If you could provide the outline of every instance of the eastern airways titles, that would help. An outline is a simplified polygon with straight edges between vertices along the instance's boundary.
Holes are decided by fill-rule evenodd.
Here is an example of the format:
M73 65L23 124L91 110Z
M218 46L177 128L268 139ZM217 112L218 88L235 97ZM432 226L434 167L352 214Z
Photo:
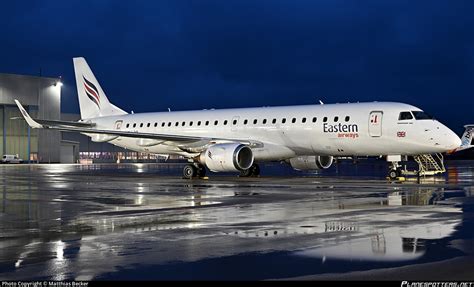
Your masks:
M338 132L350 132L354 133L358 132L358 128L357 124L344 124L340 123L332 125L333 124L324 123L323 126L323 132L327 133Z

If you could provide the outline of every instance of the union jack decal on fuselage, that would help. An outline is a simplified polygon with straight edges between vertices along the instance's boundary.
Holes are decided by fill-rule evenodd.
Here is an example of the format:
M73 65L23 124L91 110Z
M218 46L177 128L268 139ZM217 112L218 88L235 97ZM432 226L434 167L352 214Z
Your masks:
M94 102L98 107L100 110L100 99L99 92L95 85L89 81L83 76L84 82L84 86L86 94L90 100Z

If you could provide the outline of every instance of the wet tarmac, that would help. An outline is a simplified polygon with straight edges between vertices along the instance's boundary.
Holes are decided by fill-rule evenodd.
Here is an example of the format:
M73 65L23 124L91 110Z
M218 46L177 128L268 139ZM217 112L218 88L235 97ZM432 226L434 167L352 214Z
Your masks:
M388 182L385 178L385 163L342 163L322 173L298 173L278 165L263 166L261 178L239 178L234 175L214 176L207 180L185 180L180 178L182 164L24 165L0 166L0 280L231 280L306 279L474 280L474 161L450 161L446 175L402 182Z

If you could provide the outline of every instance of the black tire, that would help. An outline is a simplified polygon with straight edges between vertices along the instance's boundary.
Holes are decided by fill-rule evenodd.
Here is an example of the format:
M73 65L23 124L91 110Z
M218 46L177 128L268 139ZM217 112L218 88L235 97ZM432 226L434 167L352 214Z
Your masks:
M188 164L184 166L183 171L183 177L187 179L190 179L196 176L197 174L197 169L194 165L190 164Z
M398 178L396 177L399 177L399 173L398 170L397 170L391 169L393 170L390 170L388 174L389 178L393 180Z
M401 168L397 168L397 177L402 177L402 169Z
M249 169L241 171L240 173L240 177L256 177L260 175L260 169L258 165L257 164L253 164Z
M198 164L197 171L197 176L203 178L201 177L205 177L206 173L206 169L204 165L200 164L199 166Z
M243 177L250 177L252 173L252 167L251 167L248 169L240 171L240 175L238 176Z
M260 174L260 168L258 164L253 164L251 168L252 169L252 173L251 176L258 177Z

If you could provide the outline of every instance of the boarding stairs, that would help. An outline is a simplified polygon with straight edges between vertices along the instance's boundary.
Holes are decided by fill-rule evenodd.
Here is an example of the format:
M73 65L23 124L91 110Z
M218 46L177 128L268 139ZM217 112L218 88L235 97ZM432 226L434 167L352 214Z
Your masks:
M417 162L418 166L418 175L421 176L430 175L434 175L446 172L445 165L444 167L443 155L440 153L438 153L433 155L431 154L425 154L414 156L414 160Z

